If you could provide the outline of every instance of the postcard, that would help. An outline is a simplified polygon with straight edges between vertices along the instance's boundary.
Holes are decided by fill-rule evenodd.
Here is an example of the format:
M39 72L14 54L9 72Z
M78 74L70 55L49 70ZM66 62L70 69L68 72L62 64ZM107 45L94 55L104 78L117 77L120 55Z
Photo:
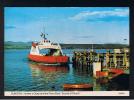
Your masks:
M130 71L130 67L129 28L130 28L129 15L130 10L129 7L4 7L4 96L130 96L129 79Z

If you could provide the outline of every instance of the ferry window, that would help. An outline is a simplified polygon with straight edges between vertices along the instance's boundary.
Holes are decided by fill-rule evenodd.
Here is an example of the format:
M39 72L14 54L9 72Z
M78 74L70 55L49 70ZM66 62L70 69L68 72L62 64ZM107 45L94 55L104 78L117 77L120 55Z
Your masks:
M50 50L48 49L41 49L40 52L42 54L49 54Z

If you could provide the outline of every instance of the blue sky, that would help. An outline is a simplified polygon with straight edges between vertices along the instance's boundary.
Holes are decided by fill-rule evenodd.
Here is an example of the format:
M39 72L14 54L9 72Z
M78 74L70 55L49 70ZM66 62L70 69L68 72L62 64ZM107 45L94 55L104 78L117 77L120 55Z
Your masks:
M72 43L76 44L79 43L83 44L98 43L96 44L105 43L129 43L129 8L125 7L5 7L5 15L4 19L5 23L4 25L5 29L5 41L20 41L24 42L31 41L39 41L40 39L40 34L45 31L48 35L47 38L54 42L65 43ZM124 39L128 39L125 42Z

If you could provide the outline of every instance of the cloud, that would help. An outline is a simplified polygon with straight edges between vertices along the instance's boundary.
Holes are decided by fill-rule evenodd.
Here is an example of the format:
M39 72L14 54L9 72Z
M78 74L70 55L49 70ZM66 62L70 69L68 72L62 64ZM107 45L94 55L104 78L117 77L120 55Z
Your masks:
M108 17L116 17L117 18L128 17L129 13L129 10L127 9L115 9L113 10L109 10L105 11L107 10L103 11L105 10L101 11L84 11L77 14L69 18L69 19L74 20L80 20L87 19L85 20L90 19L98 19L96 20L100 19L101 20Z
M5 29L15 29L16 27L17 26L8 25L10 26L5 26Z

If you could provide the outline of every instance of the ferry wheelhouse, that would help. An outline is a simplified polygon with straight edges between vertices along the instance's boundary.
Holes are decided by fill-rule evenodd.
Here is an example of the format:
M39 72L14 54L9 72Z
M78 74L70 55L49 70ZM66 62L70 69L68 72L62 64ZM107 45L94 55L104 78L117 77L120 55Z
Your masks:
M44 36L46 35L42 33L41 35L42 39L40 42L32 42L31 50L29 55L28 56L29 60L36 62L38 62L46 64L57 64L55 65L59 64L57 65L61 64L59 65L63 64L67 64L69 61L69 57L63 54L61 47L58 43L53 43Z

